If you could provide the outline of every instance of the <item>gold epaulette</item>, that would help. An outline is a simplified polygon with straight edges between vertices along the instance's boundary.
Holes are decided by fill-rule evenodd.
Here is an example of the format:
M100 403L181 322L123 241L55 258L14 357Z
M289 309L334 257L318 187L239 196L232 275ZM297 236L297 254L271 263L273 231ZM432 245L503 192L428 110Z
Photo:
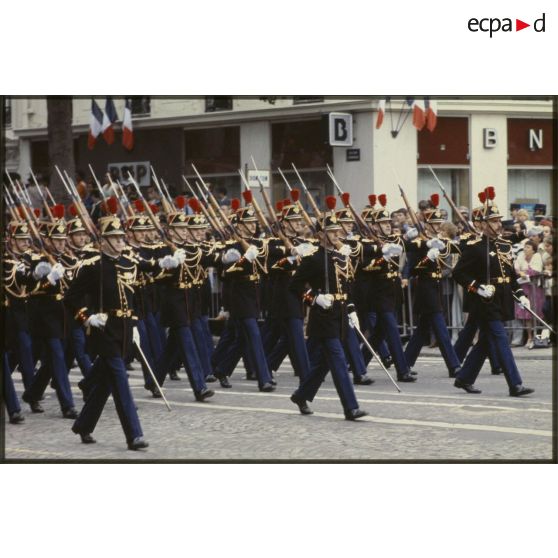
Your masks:
M87 258L82 260L80 265L81 267L84 266L92 265L98 261L100 260L100 254L96 254L90 258Z
M481 242L482 238L478 237L474 239L467 242L467 245L473 245L477 243Z

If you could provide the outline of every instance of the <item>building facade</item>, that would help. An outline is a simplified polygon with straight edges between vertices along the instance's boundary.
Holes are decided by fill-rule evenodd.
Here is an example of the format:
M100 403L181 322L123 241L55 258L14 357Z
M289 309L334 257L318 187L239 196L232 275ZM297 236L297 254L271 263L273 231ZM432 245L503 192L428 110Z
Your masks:
M306 97L183 97L132 97L134 149L128 152L120 142L120 120L116 126L116 142L109 146L99 137L93 150L88 150L87 143L92 98L74 98L73 103L73 124L76 168L85 170L90 163L99 177L109 169L124 179L128 170L143 184L150 183L151 165L174 193L185 191L182 174L189 180L195 178L192 162L207 182L227 187L230 197L237 197L242 189L238 170L253 169L252 156L261 171L269 171L269 187L272 200L288 197L288 190L278 170L282 169L290 186L299 187L299 181L291 165L295 164L306 185L320 203L327 194L335 193L326 166L332 169L341 187L350 193L355 207L363 207L370 193L386 193L390 211L403 206L397 184L402 184L412 205L439 190L429 167L433 168L456 203L470 207L476 205L477 193L490 184L496 187L498 204L507 214L511 204L518 204L533 210L536 203L544 207L544 215L556 214L552 204L554 188L553 157L557 147L552 99L481 99L467 98L437 99L437 125L433 131L416 129L412 124L411 106L404 98L388 101L382 127L376 128L379 99L367 97ZM46 172L48 168L47 119L45 98L5 98L4 125L7 168L27 178L29 171ZM346 114L353 125L346 145L330 146L328 127L331 113ZM114 98L118 116L123 117L124 98ZM106 99L96 98L102 109Z

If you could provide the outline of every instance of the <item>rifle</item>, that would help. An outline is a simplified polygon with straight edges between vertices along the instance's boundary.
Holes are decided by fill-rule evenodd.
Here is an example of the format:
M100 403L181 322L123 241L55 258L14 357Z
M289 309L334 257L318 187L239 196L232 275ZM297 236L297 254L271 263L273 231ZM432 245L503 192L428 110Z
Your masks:
M48 204L40 187L32 170L30 170L30 173L32 177L36 187L38 191L49 218L54 222L54 217Z
M151 169L154 181L155 184L161 197L161 200L164 212L167 213L173 211L173 208L171 200L166 198L162 190L157 177L154 170L153 166L151 166Z
M423 225L419 221L411 207L404 191L400 184L398 184L399 189L409 215L413 223L419 232L423 239L426 239L427 237L425 233Z
M261 225L266 231L269 236L273 236L273 232L258 203L256 199L252 196L251 202L254 208L259 221ZM252 193L248 182L240 169L239 168L238 172L241 177L246 189L246 191Z
M318 219L322 217L322 213L318 208L312 196L301 177L294 163L291 164L295 172L312 207L315 215Z
M210 215L206 207L201 203L199 203L200 209L209 223L216 233L220 236L223 241L225 238L224 232L219 228L217 226ZM195 192L189 183L183 175L182 177L193 196L193 199L197 199Z
M291 195L291 198L295 203L299 209L302 215L304 220L314 235L316 234L316 229L310 217L304 208L300 201L298 197L300 193L299 190L294 190L290 185L281 169L278 166L278 170Z

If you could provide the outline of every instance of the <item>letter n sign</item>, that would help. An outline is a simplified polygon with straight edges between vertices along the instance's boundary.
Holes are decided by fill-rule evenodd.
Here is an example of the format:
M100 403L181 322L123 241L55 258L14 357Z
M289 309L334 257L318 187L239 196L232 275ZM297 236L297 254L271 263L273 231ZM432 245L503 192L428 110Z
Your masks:
M353 123L352 114L344 113L329 113L329 142L330 146L353 146Z

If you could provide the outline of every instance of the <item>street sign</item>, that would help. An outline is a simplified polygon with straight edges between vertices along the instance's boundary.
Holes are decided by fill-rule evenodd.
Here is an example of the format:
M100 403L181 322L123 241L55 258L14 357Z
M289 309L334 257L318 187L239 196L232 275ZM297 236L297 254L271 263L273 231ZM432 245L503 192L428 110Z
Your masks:
M359 148L356 148L352 149L347 149L346 152L346 161L349 162L360 161L360 150Z
M329 142L330 146L342 146L349 147L353 145L353 121L352 114L346 113L329 113Z
M253 188L257 191L259 191L260 185L257 178L266 189L270 186L270 171L263 170L254 171L256 170L248 170L248 182L251 189Z
M151 180L150 161L145 162L109 163L108 170L114 180L118 180L122 183L128 183L128 173L130 173L139 186L150 186Z

